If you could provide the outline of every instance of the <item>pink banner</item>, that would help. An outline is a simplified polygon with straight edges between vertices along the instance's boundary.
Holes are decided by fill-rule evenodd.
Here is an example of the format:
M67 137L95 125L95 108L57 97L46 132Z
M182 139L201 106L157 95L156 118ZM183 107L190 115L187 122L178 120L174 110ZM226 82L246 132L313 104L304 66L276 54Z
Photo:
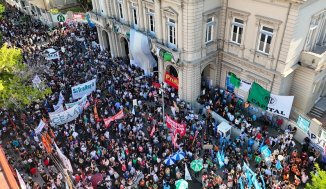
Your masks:
M124 117L124 113L122 109L121 111L120 111L115 115L109 118L107 118L103 119L104 122L106 127L109 127L109 125L112 121L120 119Z
M166 116L166 123L168 128L173 132L179 133L181 137L185 135L186 133L186 126L187 125L178 123L172 119L167 114Z

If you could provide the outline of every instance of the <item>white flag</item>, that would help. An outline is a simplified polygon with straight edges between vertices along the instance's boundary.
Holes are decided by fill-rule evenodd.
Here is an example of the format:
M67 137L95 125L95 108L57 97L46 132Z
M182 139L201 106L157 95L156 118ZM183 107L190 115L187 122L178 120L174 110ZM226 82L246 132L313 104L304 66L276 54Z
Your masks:
M23 179L17 169L16 168L16 172L19 182L19 186L20 184L21 189L26 189L27 187Z
M187 167L187 164L185 164L185 180L192 180L191 176Z
M46 124L45 123L41 118L39 125L38 125L36 129L35 127L35 134L37 134L41 133L42 130Z
M132 112L132 114L135 115L135 110L133 105Z
M55 142L54 144L59 157L60 158L62 162L64 167L70 171L72 173L73 171L70 161L62 152L56 144Z

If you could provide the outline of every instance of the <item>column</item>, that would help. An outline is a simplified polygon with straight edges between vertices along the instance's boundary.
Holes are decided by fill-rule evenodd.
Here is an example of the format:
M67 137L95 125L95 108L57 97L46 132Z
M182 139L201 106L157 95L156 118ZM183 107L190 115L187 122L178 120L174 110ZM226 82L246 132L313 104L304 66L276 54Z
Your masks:
M112 58L116 57L116 52L114 42L114 40L112 36L112 31L110 31L109 33L108 31L109 43L110 49L111 57L114 57Z
M158 56L158 72L159 70L158 78L160 83L164 81L164 72L165 74L164 66L164 62L161 57Z
M138 15L139 19L138 17L139 25L140 26L139 29L145 31L146 31L145 25L144 22L146 19L146 15L144 15L144 11L143 7L142 0L138 0Z
M162 43L163 38L162 33L162 28L163 24L162 22L161 5L161 0L156 0L155 3L155 17L154 15L155 21L155 29L157 40L160 43Z
M97 30L98 38L99 39L100 49L103 50L105 49L104 46L102 32L101 28L98 26L96 26Z

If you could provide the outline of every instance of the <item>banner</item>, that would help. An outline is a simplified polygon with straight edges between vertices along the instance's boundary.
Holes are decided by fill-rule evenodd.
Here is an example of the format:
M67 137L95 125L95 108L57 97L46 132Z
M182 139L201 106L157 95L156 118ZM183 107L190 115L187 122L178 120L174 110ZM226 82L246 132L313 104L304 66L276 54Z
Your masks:
M37 85L41 83L41 80L39 76L37 75L36 74L32 81L33 83L33 84Z
M269 102L270 96L270 92L265 89L261 86L255 82L252 85L251 89L249 93L248 101L251 103L256 105L264 110L266 110Z
M71 88L72 92L72 98L75 99L81 98L85 95L89 95L92 92L96 90L96 79L92 79L94 80L91 80L82 84L80 84Z
M155 125L154 125L151 131L150 136L150 137L154 137L153 136L155 132Z
M230 81L230 76L227 74L225 82L225 85L227 90L232 93L233 92L234 92L235 87Z
M36 135L37 134L41 133L41 132L44 127L45 127L46 123L42 120L40 120L40 122L38 126L36 126L38 127L34 129Z
M45 59L47 60L60 59L60 55L59 52L52 48L48 48L50 49L46 49L45 52L46 52L45 55Z
M252 85L252 84L241 80L240 86L239 89L243 91L248 92L250 89Z
M53 105L54 111L54 112L58 113L64 111L62 104L63 104L64 100L64 98L61 92L60 91L58 102L56 105ZM60 108L63 108L59 111L56 111Z
M192 180L191 176L187 167L187 164L185 164L185 180Z
M234 87L239 88L241 83L241 81L234 73L230 72L229 71L230 81L230 82Z
M107 118L103 119L104 122L106 127L110 126L109 125L112 121L120 119L124 117L124 113L122 109L120 112L119 112L115 115L109 118Z
M307 133L309 130L310 125L310 121L299 115L297 122L297 126L305 132Z
M55 111L50 113L52 114L59 113L64 111L63 105L61 104L57 106L55 105L53 105L53 107Z
M175 132L180 134L181 137L185 135L186 133L186 125L184 124L180 124L175 121L172 119L167 115L166 116L166 123L168 128L173 132L175 131Z
M27 189L26 183L24 181L22 177L16 168L16 173L18 178L19 184L21 189Z
M268 105L267 111L268 111L274 114L288 118L289 118L293 102L294 98L294 96L282 96L271 94Z
M49 115L51 122L51 126L55 126L64 124L74 120L82 113L83 109L81 105L76 104L76 105L71 108L70 108L65 111L58 113L50 113Z
M57 151L58 155L62 162L64 167L69 171L70 171L71 174L73 171L70 161L63 153L56 144L57 143L54 143L55 149L56 147L56 153Z
M164 79L165 83L166 83L172 87L178 90L178 85L179 83L178 78L175 77L166 72L165 75Z
M69 103L65 104L66 109L68 109L72 107L77 104L78 104L83 107L85 108L87 103L87 95L84 95L82 98L75 102L71 103Z

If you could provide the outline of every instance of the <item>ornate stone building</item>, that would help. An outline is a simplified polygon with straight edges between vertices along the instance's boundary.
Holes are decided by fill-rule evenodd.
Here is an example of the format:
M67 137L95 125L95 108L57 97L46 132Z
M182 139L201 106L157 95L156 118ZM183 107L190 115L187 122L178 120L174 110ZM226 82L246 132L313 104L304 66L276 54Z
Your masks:
M256 82L274 94L283 95L294 95L293 119L299 115L305 115L313 108L315 101L326 95L326 61L326 0L100 0L93 0L93 10L90 18L96 23L101 47L105 49L109 49L113 57L129 56L132 61L136 57L129 51L129 47L133 45L130 41L130 31L135 30L145 35L148 39L151 51L157 59L157 68L161 81L167 73L176 77L178 82L178 92L181 98L189 101L194 102L200 93L202 85L213 87L218 86L226 88L227 78L229 72L235 73L240 79L249 83ZM249 92L234 88L236 94L246 99ZM166 53L173 56L172 60L164 57Z

